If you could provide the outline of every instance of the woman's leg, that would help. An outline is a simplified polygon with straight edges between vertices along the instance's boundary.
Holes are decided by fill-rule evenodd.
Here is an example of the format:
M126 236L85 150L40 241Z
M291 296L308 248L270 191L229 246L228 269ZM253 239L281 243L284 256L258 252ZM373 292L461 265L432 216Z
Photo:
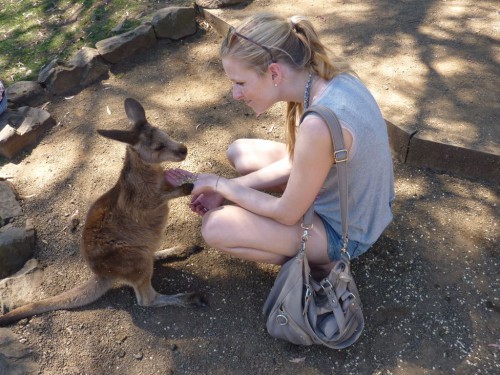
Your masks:
M226 153L230 163L240 175L245 175L261 169L271 164L288 157L287 146L283 143L268 140L258 139L238 139L229 146ZM274 192L283 193L286 187L285 184L264 189L269 192Z
M271 219L254 214L237 206L227 205L210 211L203 216L202 227L202 234L208 245L242 259L258 262L281 265L298 252L303 231L299 223L292 226L283 225ZM239 174L244 175L256 171L289 156L285 143L259 139L238 139L229 146L227 152L228 160ZM319 217L315 216L310 238L307 243L306 254L313 273L320 277L328 273L333 265L327 254L327 238L323 222ZM277 187L272 190L283 192L286 185Z
M203 216L202 227L202 235L209 246L223 251L242 259L265 263L282 264L298 252L303 231L299 222L292 226L283 225L271 219L257 215L237 206L227 205L210 211ZM328 266L331 262L327 254L327 241L324 226L320 218L316 216L313 223L314 227L310 230L311 238L307 241L306 254L311 267Z
M286 144L269 140L257 139L238 139L229 145L226 153L228 159L231 164L240 175L245 175L265 167L288 156Z

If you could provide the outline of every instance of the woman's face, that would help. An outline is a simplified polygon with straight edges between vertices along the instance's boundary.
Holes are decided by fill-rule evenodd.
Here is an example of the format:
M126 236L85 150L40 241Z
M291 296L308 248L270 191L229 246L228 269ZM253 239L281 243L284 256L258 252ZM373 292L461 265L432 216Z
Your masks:
M258 116L272 106L277 101L271 74L268 70L263 76L255 71L248 68L238 60L228 57L224 57L222 63L226 74L232 83L233 98L237 100L243 100Z

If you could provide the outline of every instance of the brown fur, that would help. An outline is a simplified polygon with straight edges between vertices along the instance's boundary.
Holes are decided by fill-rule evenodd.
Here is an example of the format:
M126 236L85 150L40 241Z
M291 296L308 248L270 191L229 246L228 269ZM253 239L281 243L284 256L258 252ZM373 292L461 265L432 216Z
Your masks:
M80 252L94 275L87 283L56 296L17 308L0 317L0 326L6 325L23 318L49 311L74 308L86 305L98 299L112 287L115 280L127 284L134 288L138 304L142 306L190 305L201 306L205 304L203 298L195 293L168 295L161 295L153 289L151 282L154 261L171 257L185 257L198 250L198 247L184 247L180 246L156 252L160 244L169 213L168 201L173 198L189 195L192 189L192 184L187 183L177 187L170 186L163 177L163 169L160 163L167 161L183 161L187 154L187 148L168 137L165 132L149 124L146 119L144 110L140 103L130 98L125 100L125 110L134 127L131 131L113 130L98 130L99 134L128 144L124 164L119 178L115 186L95 201L88 211L81 241Z

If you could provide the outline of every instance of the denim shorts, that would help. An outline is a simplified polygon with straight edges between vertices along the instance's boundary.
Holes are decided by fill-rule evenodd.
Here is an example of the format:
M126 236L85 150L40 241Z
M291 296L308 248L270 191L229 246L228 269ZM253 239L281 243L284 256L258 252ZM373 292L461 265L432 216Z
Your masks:
M328 255L331 261L336 261L341 259L341 251L343 243L341 235L336 232L324 218L320 216L321 219L324 225L327 236ZM367 251L372 245L363 244L353 240L348 241L347 249L351 259L355 258L361 255Z

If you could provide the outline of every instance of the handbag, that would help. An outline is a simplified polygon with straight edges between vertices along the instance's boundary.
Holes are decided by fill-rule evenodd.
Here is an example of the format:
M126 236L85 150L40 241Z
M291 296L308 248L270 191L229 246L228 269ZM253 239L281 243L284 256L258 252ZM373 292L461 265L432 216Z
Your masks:
M341 258L334 266L328 276L319 281L311 278L310 269L305 253L314 214L313 206L310 207L304 216L302 224L303 231L300 248L297 254L283 265L265 302L263 312L267 320L266 325L268 333L274 337L286 340L294 344L303 345L319 344L335 349L343 349L355 343L362 333L364 326L364 320L360 298L350 267L350 256L347 250L348 237L347 176L347 167L348 153L345 147L340 124L334 112L325 106L313 105L304 112L301 120L308 114L314 112L328 122L333 141L339 184L343 244L341 252Z

